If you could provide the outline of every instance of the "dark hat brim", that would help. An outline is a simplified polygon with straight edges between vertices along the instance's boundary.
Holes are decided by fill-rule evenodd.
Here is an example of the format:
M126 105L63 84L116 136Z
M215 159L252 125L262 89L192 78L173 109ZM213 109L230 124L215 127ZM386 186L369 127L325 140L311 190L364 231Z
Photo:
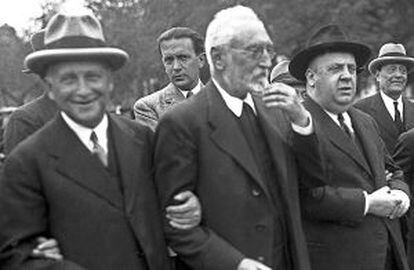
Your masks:
M124 51L120 49L116 48L104 47L98 48L72 48L54 49L50 49L40 50L32 53L27 56L24 61L24 66L32 72L40 75L44 73L46 68L48 64L55 62L65 61L86 60L93 60L102 61L108 63L112 69L112 70L116 70L120 68L127 62L129 58L128 54Z
M321 55L325 53L332 52L345 52L353 54L355 58L358 69L364 66L371 56L371 51L369 47L365 45L358 43L352 42L343 41L339 42L335 42L323 43L312 46L305 49L296 54L291 61L289 65L289 70L290 74L299 80L305 81L306 79L305 73L310 63L316 56Z
M387 64L398 63L406 66L409 73L413 70L414 66L414 58L406 56L384 56L372 60L368 65L368 69L372 75L375 75L375 71L379 69L382 66Z

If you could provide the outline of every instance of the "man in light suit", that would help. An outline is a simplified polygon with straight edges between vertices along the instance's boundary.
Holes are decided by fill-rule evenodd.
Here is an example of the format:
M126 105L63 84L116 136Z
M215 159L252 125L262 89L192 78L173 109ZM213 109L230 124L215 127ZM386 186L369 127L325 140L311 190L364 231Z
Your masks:
M306 80L307 93L309 98L304 101L305 107L310 111L320 143L325 167L325 186L312 189L302 188L301 198L303 217L303 226L308 244L312 269L325 270L366 269L407 270L408 266L398 220L409 208L409 190L403 179L402 172L397 169L388 153L377 129L374 119L368 115L352 107L356 92L356 73L370 57L370 49L362 44L349 41L344 32L336 25L330 25L320 29L309 40L306 48L293 57L289 67L290 73L299 80ZM385 169L392 173L390 179L386 179Z
M309 114L301 104L293 88L279 83L267 88L267 82L272 59L274 55L273 45L262 23L251 9L240 5L218 12L207 28L205 46L212 79L198 94L165 113L157 126L155 153L156 173L155 177L162 205L174 204L173 194L190 188L199 198L203 209L203 218L199 226L188 230L175 230L165 222L165 232L168 243L191 269L226 270L310 269L307 251L301 225L298 196L298 175L306 172L309 186L319 185L322 171L317 141ZM262 99L264 88L266 92Z
M128 58L126 52L106 45L100 23L90 10L76 10L76 12L70 10L59 13L50 20L45 31L45 48L27 55L24 63L32 72L44 76L50 90L50 96L56 102L60 111L55 118L34 134L19 144L6 160L0 184L0 269L113 269L164 270L170 267L161 225L161 214L152 176L152 133L150 129L133 121L106 114L106 106L114 86L112 72L122 67ZM57 239L64 259L60 260L33 257L32 252L40 235Z
M177 104L188 98L194 94L198 93L202 85L200 78L200 69L205 65L205 59L203 39L199 34L190 28L180 27L176 27L168 30L161 34L157 41L159 50L165 71L170 81L168 85L162 89L156 92L137 100L133 107L135 118L137 121L148 126L154 131L160 117L167 111Z
M368 66L370 73L374 76L379 89L379 93L356 102L355 107L365 112L376 120L382 138L386 145L388 151L392 154L398 137L402 133L414 127L414 104L408 100L403 94L407 84L408 74L414 66L414 58L407 56L403 44L387 43L381 47L378 57L372 60Z

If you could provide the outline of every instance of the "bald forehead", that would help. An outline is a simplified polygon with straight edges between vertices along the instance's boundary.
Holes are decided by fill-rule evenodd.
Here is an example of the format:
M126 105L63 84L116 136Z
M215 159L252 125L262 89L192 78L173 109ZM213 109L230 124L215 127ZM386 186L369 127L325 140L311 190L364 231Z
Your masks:
M266 30L262 24L255 23L249 24L247 23L235 29L231 42L235 45L245 45L249 43L249 42L254 43L272 43L272 42Z

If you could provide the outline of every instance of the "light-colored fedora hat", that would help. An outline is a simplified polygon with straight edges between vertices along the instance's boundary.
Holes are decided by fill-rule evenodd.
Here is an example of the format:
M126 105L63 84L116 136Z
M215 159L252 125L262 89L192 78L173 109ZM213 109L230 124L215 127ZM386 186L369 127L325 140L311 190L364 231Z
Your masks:
M280 82L284 83L288 85L305 85L305 82L297 79L290 74L289 70L289 66L290 60L284 60L275 65L271 72L270 77L270 81L271 83L276 82Z
M54 62L78 60L97 60L106 62L114 71L123 66L129 58L128 54L119 48L109 47L105 40L101 24L89 9L83 8L75 11L61 11L51 18L46 27L44 33L43 48L28 54L24 61L24 66L32 72L40 75L44 74L47 65Z
M369 63L368 68L370 73L374 75L376 71L386 64L394 63L398 63L402 64L406 66L408 71L412 70L414 66L414 58L407 56L405 48L402 44L392 43L386 43L380 48L378 57L374 59Z
M371 53L370 48L363 44L358 42L351 41L346 34L340 27L339 25L331 24L323 27L316 31L309 39L305 48L299 52L293 57L289 66L289 70L291 75L300 80L304 81L306 80L305 73L311 61L319 55L329 52L346 52L354 55L358 69L356 71L361 71L366 62L370 59Z

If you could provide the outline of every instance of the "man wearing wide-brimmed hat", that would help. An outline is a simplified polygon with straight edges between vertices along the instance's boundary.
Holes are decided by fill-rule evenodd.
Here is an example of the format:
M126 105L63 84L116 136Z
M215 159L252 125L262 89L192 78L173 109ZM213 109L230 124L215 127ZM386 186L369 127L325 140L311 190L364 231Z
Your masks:
M128 59L127 53L120 49L111 47L106 44L100 23L89 10L81 10L75 13L61 11L51 19L45 29L44 42L45 47L28 55L25 60L25 66L33 72L43 77L50 88L50 96L57 104L60 111L54 119L15 148L6 161L0 181L0 269L117 269L160 270L169 269L157 198L151 175L151 130L128 119L114 117L105 112L113 87L113 72L123 66ZM38 236L54 237L58 242L65 260L53 260L29 257Z
M46 90L42 95L34 100L20 107L12 113L4 131L4 152L6 155L10 153L15 146L29 136L42 127L55 116L58 110L56 103L52 99L51 100ZM44 30L41 30L33 35L30 41L33 51L37 51L44 48ZM32 73L31 70L26 67L21 71L24 73Z
M307 47L294 56L289 67L291 74L298 79L305 80L308 97L304 102L305 106L310 112L315 122L316 132L318 136L325 161L325 187L301 190L301 198L304 230L308 244L312 269L324 270L373 269L408 269L407 261L399 225L398 218L406 212L409 206L408 186L404 183L401 172L396 169L392 159L388 156L373 119L364 113L351 107L355 98L357 73L369 58L371 49L362 44L350 41L338 25L330 25L322 28L314 34L308 42ZM386 168L393 174L387 182L385 173Z
M414 68L414 58L408 56L403 45L394 43L386 43L380 49L378 57L374 59L369 63L368 68L370 72L375 78L379 91L377 94L366 98L356 103L355 107L371 115L377 122L381 136L385 143L389 152L393 153L398 136L403 132L408 130L414 127L414 104L405 98L403 94L407 84L408 74Z

